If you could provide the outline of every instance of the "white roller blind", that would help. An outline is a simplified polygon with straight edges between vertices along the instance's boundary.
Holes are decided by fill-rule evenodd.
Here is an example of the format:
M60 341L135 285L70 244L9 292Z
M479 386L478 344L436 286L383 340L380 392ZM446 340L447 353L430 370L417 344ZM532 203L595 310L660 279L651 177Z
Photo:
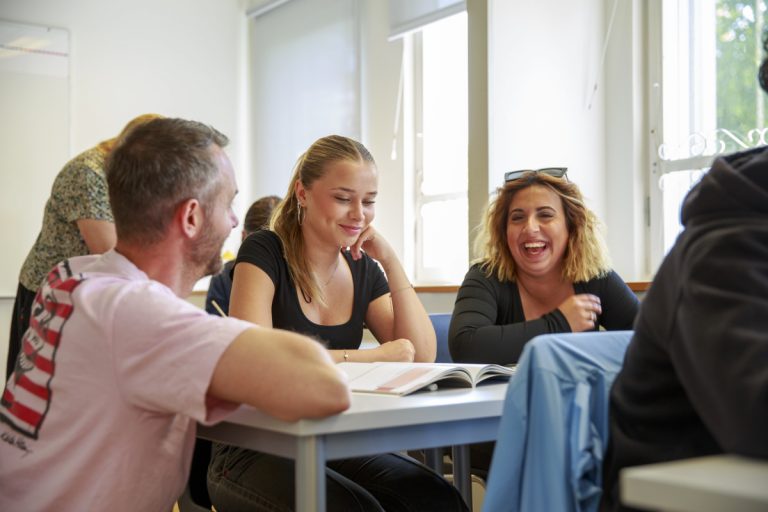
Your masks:
M390 40L395 39L435 21L466 10L466 0L389 0Z
M359 94L360 82L356 1L352 0L291 0L253 17L251 29L251 94L252 159L251 190L254 199L267 194L284 195L296 159L317 138L331 134L338 134L356 138L360 136Z

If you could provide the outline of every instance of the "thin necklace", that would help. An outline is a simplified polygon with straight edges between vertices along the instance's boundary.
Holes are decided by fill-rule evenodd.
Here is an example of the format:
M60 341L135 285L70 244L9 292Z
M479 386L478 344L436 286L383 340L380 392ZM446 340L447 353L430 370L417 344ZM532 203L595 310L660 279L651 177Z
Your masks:
M334 268L330 276L326 282L323 285L324 288L328 285L333 278L334 277L339 265L339 257L337 254L337 256Z

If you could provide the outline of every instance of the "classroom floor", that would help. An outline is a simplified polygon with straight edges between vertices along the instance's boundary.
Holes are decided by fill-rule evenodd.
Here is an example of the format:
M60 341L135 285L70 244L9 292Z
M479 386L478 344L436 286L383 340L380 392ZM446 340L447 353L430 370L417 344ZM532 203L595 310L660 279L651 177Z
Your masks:
M474 475L472 475L472 512L480 512L482 508L482 505L485 492L485 487L483 482L478 478ZM172 512L180 512L178 504L174 504ZM212 508L212 511L215 512L215 508Z

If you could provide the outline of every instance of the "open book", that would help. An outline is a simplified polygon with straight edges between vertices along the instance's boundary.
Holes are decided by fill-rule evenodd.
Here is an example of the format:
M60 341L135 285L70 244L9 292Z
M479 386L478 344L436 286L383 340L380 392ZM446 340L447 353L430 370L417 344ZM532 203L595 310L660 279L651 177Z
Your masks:
M337 365L349 376L350 389L354 392L359 392L398 395L406 395L419 390L435 390L439 387L473 387L484 381L508 380L515 373L515 367L492 364L414 363L381 362L373 363L342 362Z

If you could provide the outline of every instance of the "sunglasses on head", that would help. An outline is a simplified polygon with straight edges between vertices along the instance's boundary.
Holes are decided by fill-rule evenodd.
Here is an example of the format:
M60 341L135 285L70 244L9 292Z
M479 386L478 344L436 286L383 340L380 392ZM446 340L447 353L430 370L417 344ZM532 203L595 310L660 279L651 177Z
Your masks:
M517 170L506 172L504 176L504 181L508 182L516 180L520 178L527 173L531 173L535 174L542 173L556 178L567 177L567 167L545 167L547 168L533 169Z

